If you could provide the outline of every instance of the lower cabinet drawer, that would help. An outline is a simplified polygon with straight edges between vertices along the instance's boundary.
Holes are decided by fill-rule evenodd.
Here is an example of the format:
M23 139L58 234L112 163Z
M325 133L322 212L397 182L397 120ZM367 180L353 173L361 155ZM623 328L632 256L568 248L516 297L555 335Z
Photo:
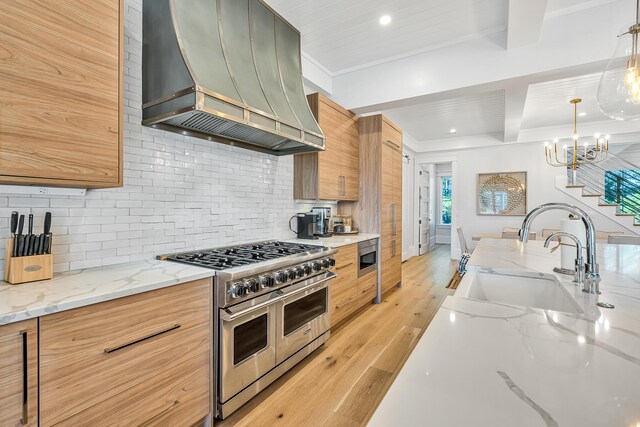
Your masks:
M200 384L191 380L186 390L176 390L175 393L185 393L183 397L171 398L169 405L144 384L152 384L165 378L166 384L152 386L166 390L173 388L172 383L187 375L180 370L186 367L202 376L198 381L205 381L208 393L210 379L209 362L212 337L211 280L205 279L46 316L40 317L40 426L53 425L85 413L92 418L94 411L109 415L98 423L130 424L127 418L118 419L119 414L126 416L134 404L146 408L142 417L166 410L166 415L191 404L188 391ZM202 406L196 413L209 413L209 400L202 399ZM75 425L93 424L75 421ZM172 401L177 408L170 409Z
M378 271L373 271L358 279L358 308L363 307L372 303L372 300L376 297L377 293L378 283Z
M357 289L354 285L353 292L349 295L345 295L339 300L334 300L332 297L332 303L330 312L331 314L331 326L333 327L352 314L356 311L358 307L357 300Z
M210 359L208 354L202 353L182 364L161 373L156 377L138 384L63 421L56 425L63 426L95 426L118 425L122 424L140 426L191 426L203 418L208 414L209 396L208 364Z

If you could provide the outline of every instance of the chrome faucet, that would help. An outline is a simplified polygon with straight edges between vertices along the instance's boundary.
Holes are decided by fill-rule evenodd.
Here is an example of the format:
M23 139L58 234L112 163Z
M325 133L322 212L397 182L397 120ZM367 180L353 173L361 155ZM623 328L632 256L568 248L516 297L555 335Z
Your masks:
M560 237L564 237L572 239L575 242L577 251L576 255L575 264L575 271L573 283L580 284L584 282L584 262L582 254L583 247L581 241L574 235L569 233L563 232L557 232L552 234L545 240L544 247L548 248L549 244L552 240L557 239L560 243Z
M552 210L563 210L573 214L581 219L586 229L586 241L587 257L585 265L585 273L583 283L583 292L595 294L599 294L599 284L601 280L599 273L599 268L596 259L596 230L590 217L580 208L564 203L555 202L541 205L528 213L523 222L519 235L519 240L527 243L530 227L534 219L541 213Z

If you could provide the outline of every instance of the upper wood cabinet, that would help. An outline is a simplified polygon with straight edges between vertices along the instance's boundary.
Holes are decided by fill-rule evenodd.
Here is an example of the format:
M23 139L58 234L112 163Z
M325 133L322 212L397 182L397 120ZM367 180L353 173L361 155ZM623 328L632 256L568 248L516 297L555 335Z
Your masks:
M349 201L358 200L359 194L359 152L358 119L354 114L320 94L316 93L307 97L311 109L326 137L326 150L318 153L299 154L294 156L294 199L344 200Z
M38 426L38 348L37 319L31 319L0 327L0 426L13 427Z
M116 187L122 184L123 0L93 0L89 1L55 1L49 2L11 1L3 2L0 12L0 144L0 184L30 184L91 187Z

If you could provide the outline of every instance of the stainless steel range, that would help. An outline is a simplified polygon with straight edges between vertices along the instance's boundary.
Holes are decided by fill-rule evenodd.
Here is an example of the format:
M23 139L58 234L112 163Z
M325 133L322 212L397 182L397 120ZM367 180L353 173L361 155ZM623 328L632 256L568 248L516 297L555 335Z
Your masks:
M337 276L330 269L336 264L333 255L337 250L319 246L272 241L166 255L157 258L216 269L214 283L215 319L214 317L215 370L217 417L225 418L329 339L330 315L329 307L330 293L330 280Z

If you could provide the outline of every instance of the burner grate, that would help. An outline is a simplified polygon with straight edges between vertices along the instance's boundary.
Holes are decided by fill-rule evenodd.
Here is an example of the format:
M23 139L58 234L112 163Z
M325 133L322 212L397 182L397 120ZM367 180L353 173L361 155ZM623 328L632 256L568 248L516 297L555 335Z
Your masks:
M210 249L167 255L159 256L158 259L168 260L219 270L248 265L306 252L312 249L318 249L318 246L307 245L303 244L273 241L227 247Z

